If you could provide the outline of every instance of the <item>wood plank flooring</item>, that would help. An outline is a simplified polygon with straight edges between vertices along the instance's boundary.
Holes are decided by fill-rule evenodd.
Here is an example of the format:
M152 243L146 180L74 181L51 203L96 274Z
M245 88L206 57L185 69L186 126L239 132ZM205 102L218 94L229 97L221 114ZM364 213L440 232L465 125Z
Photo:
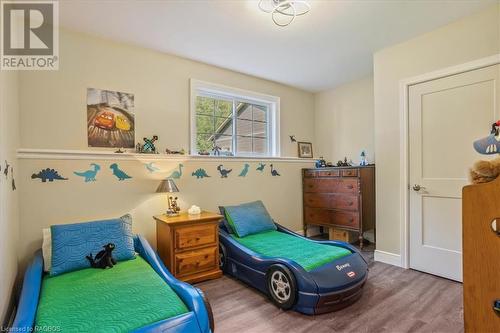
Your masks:
M411 332L463 332L462 284L420 272L401 268L373 261L373 252L368 251L363 253L370 263L369 277L362 298L356 303L340 311L316 316L309 316L290 311L281 311L270 302L265 295L239 281L225 275L220 279L200 283L196 285L207 294L214 312L216 333L289 332L392 332L396 333Z

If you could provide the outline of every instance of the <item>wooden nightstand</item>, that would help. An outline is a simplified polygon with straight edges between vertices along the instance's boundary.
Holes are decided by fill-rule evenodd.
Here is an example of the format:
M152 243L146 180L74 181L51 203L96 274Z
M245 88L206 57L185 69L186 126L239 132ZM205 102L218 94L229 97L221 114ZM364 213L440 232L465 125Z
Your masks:
M191 216L186 213L182 213L176 217L168 217L165 215L153 216L157 224L157 249L160 257L175 277L189 283L199 282L205 280L218 278L223 274L219 268L219 254L218 223L224 217L214 213L204 211L199 215L195 216Z

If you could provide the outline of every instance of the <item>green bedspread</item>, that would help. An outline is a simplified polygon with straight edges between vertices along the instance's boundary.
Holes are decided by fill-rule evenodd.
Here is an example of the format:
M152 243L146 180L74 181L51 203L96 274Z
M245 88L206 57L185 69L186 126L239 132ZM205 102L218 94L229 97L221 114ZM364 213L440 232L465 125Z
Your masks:
M294 261L304 268L305 271L310 271L334 260L352 254L349 250L340 247L322 244L317 243L281 232L277 231L268 231L239 238L232 234L231 237L244 246L261 255L271 257L283 257Z
M111 269L106 270L89 268L52 277L47 276L43 279L40 299L36 316L36 325L55 328L59 332L128 332L134 329L168 318L188 312L187 307L177 295L161 278L143 258L137 257L136 259L120 262Z

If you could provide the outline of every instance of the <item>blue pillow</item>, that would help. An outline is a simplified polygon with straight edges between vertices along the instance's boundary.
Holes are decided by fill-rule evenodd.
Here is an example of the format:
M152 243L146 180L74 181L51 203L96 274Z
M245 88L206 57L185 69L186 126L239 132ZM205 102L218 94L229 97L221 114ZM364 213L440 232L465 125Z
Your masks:
M267 211L262 201L257 201L253 202L247 203L236 206L224 206L225 214L228 221L233 230L238 237L244 237L248 235L259 233L264 231L277 230L276 225Z
M227 219L225 209L223 206L219 206L220 215L224 216L223 217L222 222L224 226L229 234L234 234L233 228L232 228Z
M54 276L72 271L90 267L90 263L85 257L91 253L94 256L103 249L103 246L109 243L115 244L115 249L112 256L118 261L131 259L135 258L134 244L132 230L132 220L130 215L126 215L120 218L91 222L51 226L52 248L52 263L50 275Z

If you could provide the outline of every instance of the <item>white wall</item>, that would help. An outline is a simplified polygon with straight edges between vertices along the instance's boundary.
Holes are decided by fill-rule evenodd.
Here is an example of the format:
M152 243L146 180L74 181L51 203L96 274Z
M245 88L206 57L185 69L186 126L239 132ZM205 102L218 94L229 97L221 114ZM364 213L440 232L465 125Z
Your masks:
M17 247L19 236L18 201L17 199L18 191L12 191L12 177L9 168L9 174L7 179L3 173L5 166L5 159L13 167L14 171L15 180L19 182L19 172L16 160L16 151L19 141L18 100L18 76L16 72L12 72L0 71L0 164L1 168L0 179L0 233L1 237L0 246L0 272L1 276L0 289L0 326L7 314L8 307L13 285L17 274L17 266L18 262Z
M500 11L499 5L495 5L474 15L462 19L434 31L389 48L377 52L374 56L375 137L375 152L377 161L376 176L377 212L377 249L399 255L401 250L400 237L401 211L400 206L400 119L401 115L400 104L399 85L401 80L451 66L460 64L499 53L500 33L499 27Z
M312 141L314 134L314 97L311 93L280 84L170 55L73 32L62 30L60 34L60 71L20 72L20 93L21 144L23 148L88 150L86 124L86 89L90 87L135 93L136 141L146 136L159 135L159 150L189 148L189 79L193 78L280 97L281 152L283 156L297 156L297 146L289 140L288 135L293 134L306 141ZM119 166L134 178L119 183L108 168L114 159L100 160L89 157L60 160L42 156L41 159L21 159L20 192L23 202L20 212L20 225L22 237L19 243L22 262L41 244L42 228L54 224L68 223L119 216L130 211L134 218L134 229L155 245L155 226L152 216L166 210L166 196L153 194L160 179L167 176L181 163L185 165L183 177L176 182L180 189L181 208L187 209L192 203L213 211L220 205L262 199L277 221L295 230L302 230L301 168L314 166L311 161L274 161L282 177L271 177L269 167L270 161L263 161L267 164L264 174L255 170L258 161L201 161L197 160L163 161L156 163L163 170L155 174L147 173L142 160L119 161ZM70 180L45 183L31 179L30 175L48 167L56 169ZM88 170L90 163L97 163L102 167L96 182L84 183L82 178L75 176L72 172ZM234 170L228 179L221 179L216 169L219 164ZM190 175L199 167L205 168L211 177L198 180ZM251 167L247 177L237 177L244 163L249 163Z
M315 156L322 156L328 161L335 163L345 158L352 159L355 163L359 162L361 150L366 150L369 163L374 163L374 108L373 85L373 76L365 78L342 85L330 90L315 94Z

